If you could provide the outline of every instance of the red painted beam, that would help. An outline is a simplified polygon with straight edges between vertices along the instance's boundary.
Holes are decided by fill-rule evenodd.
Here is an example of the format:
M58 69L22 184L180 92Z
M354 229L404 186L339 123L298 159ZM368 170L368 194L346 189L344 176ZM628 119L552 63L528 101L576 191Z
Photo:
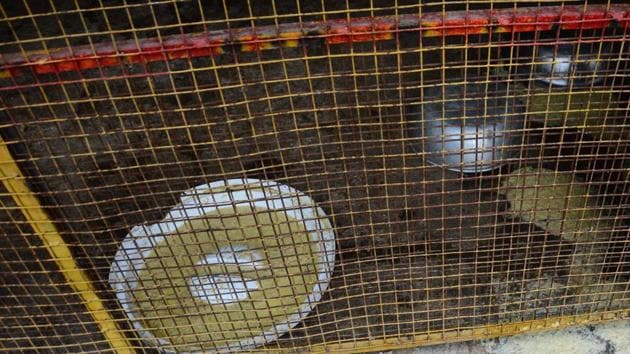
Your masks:
M549 30L557 25L562 29L583 29L606 28L614 24L625 29L630 28L630 4L607 7L603 5L551 7L533 7L527 8L438 13L426 13L421 16L413 15L403 15L396 17L359 18L347 20L333 20L325 22L310 22L202 33L179 35L164 37L161 41L155 38L122 41L115 43L102 43L92 46L80 46L68 48L57 48L44 52L12 53L0 55L0 77L9 77L19 75L26 69L38 74L55 73L121 65L129 63L144 63L220 55L228 45L242 51L255 51L284 46L295 47L302 41L322 39L329 44L378 41L393 39L396 33L402 31L419 31L424 36L458 36L494 32L525 32Z

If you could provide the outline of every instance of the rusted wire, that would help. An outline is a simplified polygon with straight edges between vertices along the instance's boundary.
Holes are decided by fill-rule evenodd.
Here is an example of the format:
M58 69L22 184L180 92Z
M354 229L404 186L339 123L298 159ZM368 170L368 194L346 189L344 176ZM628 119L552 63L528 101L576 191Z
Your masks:
M627 316L630 300L628 265L630 154L628 35L630 8L623 3L491 2L334 2L224 1L210 7L202 1L108 2L23 1L0 4L0 135L10 153L0 163L20 171L24 178L3 174L3 185L24 185L30 190L2 189L0 196L0 228L6 236L0 243L0 272L13 282L0 296L7 330L0 335L1 346L11 349L77 351L160 347L167 350L222 349L364 351L497 336ZM250 290L242 301L219 308L193 293L216 274ZM251 194L266 191L267 204L248 209L230 199L220 213L202 217L185 200L204 200L213 204L222 192L233 198L244 190ZM286 212L294 210L311 225L329 225L335 237L334 265L327 269L325 253ZM325 289L291 325L252 343L248 340L289 318L330 270ZM448 132L447 127L497 134L503 145L483 147L487 155L466 149L471 135ZM28 216L36 203L58 237L40 242L42 221ZM145 267L132 276L118 268L141 254ZM151 245L140 236L151 226L164 228ZM281 214L265 213L272 195L280 195ZM259 181L272 181L295 189L278 193ZM51 248L70 251L71 259L43 251ZM28 205L17 204L25 194L34 197ZM314 206L322 209L305 218L304 211ZM236 265L224 260L243 256ZM65 330L50 330L65 321Z

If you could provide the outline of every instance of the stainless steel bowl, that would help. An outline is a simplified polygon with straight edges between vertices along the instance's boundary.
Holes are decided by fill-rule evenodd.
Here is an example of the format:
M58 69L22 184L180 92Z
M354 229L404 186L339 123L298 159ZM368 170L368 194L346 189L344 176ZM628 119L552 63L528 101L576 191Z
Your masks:
M607 45L602 46L601 54L598 56L599 48L599 44L592 47L582 43L578 51L577 45L567 44L560 44L556 45L541 45L536 47L535 68L535 74L537 79L543 82L562 87L569 86L572 80L574 86L585 86L601 82L604 78L604 61Z
M466 173L478 173L500 168L517 149L509 146L518 144L519 133L523 126L522 106L513 98L507 98L507 87L502 84L493 83L488 85L476 84L446 86L443 94L441 86L426 91L425 101L422 105L422 115L418 111L421 106L416 106L416 114L412 114L412 119L417 119L417 124L412 124L411 135L419 139L415 148L418 152L425 152L429 163L454 171Z

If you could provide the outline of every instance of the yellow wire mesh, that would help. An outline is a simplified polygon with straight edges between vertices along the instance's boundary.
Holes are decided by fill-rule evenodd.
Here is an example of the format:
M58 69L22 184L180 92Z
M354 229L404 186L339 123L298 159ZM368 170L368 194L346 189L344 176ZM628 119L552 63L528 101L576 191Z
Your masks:
M8 350L69 351L226 349L364 351L500 335L627 316L630 305L628 250L630 167L628 108L628 12L601 26L583 18L555 18L553 27L509 31L490 21L482 31L468 20L478 10L538 9L551 14L573 5L578 13L612 12L613 3L472 1L451 2L383 1L312 2L248 1L23 1L0 3L2 74L0 78L0 134L11 154L0 162L5 167L14 160L73 256L118 327L105 331L73 279L21 210L35 206L20 205L14 189L0 193L0 273L7 285L0 294L3 311L0 345ZM469 171L461 164L445 163L483 155L465 150L465 135L448 133L445 126L489 125L497 116L507 135L504 147L485 146L491 157ZM244 178L274 181L295 189L248 202L251 210L240 209L233 200L216 201L226 188L190 189L205 184ZM174 226L148 246L132 241L145 263L135 271L140 281L110 280L117 253L143 225ZM270 200L281 200L282 208L335 233L334 265L320 300L307 299L317 280L325 276L326 251L301 229L307 223L264 211ZM306 31L315 23L333 24L363 17L386 20L396 24L363 37ZM230 30L227 40L198 55L168 49L167 43L181 36ZM244 300L208 306L210 295L183 299L194 291L193 280L209 283L212 275L240 277L213 286ZM312 305L294 325L252 345L244 341L285 320L305 301ZM230 211L200 218L181 198L184 191ZM430 20L405 28L402 17L444 18L463 10L440 30L424 31ZM228 198L264 189L259 181L228 187ZM571 48L574 62L595 63L588 72L560 61L561 48ZM285 28L271 36L283 38L282 45L271 45L259 28ZM556 66L547 74L540 52L549 47ZM116 284L133 289L131 297L121 302ZM111 333L123 332L130 344L113 343ZM455 151L433 150L451 141L457 144ZM91 53L82 61L73 61L82 50ZM323 211L303 216L316 205ZM2 174L3 183L18 177ZM147 334L167 341L148 340Z

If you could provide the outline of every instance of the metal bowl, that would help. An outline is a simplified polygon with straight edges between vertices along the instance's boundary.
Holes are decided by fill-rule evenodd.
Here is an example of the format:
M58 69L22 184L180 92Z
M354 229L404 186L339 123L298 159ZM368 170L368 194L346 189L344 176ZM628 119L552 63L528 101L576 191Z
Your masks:
M295 326L312 310L328 287L335 261L335 234L326 214L310 197L291 187L272 181L249 179L230 179L197 186L183 193L179 204L173 207L161 222L150 225L140 225L133 228L125 238L116 254L110 270L109 281L118 299L141 339L167 353L175 353L175 344L163 336L166 327L189 334L194 343L177 344L177 353L196 353L209 348L214 352L228 352L253 348L275 340ZM215 222L223 223L227 218L244 218L236 211L243 207L251 209L253 213L279 212L301 224L308 234L310 250L300 258L299 272L280 277L292 285L290 296L272 291L275 297L252 300L251 296L263 287L273 281L271 274L281 273L277 269L288 267L284 257L270 262L267 254L274 246L283 247L289 236L260 235L255 238L271 237L275 240L263 249L248 249L247 239L240 238L220 247L212 235L209 241L202 242L203 230L196 231L191 250L185 258L195 262L193 266L181 266L173 270L177 278L186 280L187 286L175 287L176 278L169 278L167 268L162 277L168 281L159 297L151 299L150 305L165 313L163 318L157 318L158 324L147 326L148 321L157 321L155 316L145 316L137 301L139 292L148 291L141 286L141 273L158 257L152 252L162 244L173 248L171 255L160 257L160 263L175 255L174 247L179 240L186 239L180 230L195 220L213 215ZM225 334L214 332L209 334L207 324L222 314L234 320L225 321L226 328L234 328L233 324L245 318L254 323L271 310L283 313L273 317L273 325L261 326L251 330L255 335L250 336L249 331L233 330L237 335L228 340L222 339ZM294 277L306 276L309 271L312 276L308 293L296 292ZM269 305L282 299L280 309L262 306L252 312L244 312L240 305L257 301ZM174 328L175 317L172 313L179 310L184 311L190 324ZM183 293L194 303L194 307L183 306L185 299L173 295ZM175 297L176 305L159 308L163 300ZM292 240L288 247L296 252L301 245ZM274 232L280 232L281 222L274 225ZM205 245L214 250L205 254ZM183 257L176 260L182 265Z
M579 51L576 45L568 44L560 44L556 45L540 45L536 47L535 67L534 70L536 78L541 81L552 85L564 87L569 86L572 80L574 86L586 86L599 83L604 79L605 63L602 59L603 54L598 55L599 47L593 48L584 44L580 46ZM607 53L607 45L603 45L600 53Z
M421 120L422 124L413 124L410 132L413 137L422 138L416 145L416 151L425 152L429 163L441 166L449 170L466 173L477 173L489 171L501 167L515 150L508 147L518 143L519 133L523 126L522 106L514 98L507 98L507 86L495 83L487 85L475 84L445 86L443 94L441 85L426 91L425 102L421 104L422 113L418 114L418 107L412 117L417 123Z

